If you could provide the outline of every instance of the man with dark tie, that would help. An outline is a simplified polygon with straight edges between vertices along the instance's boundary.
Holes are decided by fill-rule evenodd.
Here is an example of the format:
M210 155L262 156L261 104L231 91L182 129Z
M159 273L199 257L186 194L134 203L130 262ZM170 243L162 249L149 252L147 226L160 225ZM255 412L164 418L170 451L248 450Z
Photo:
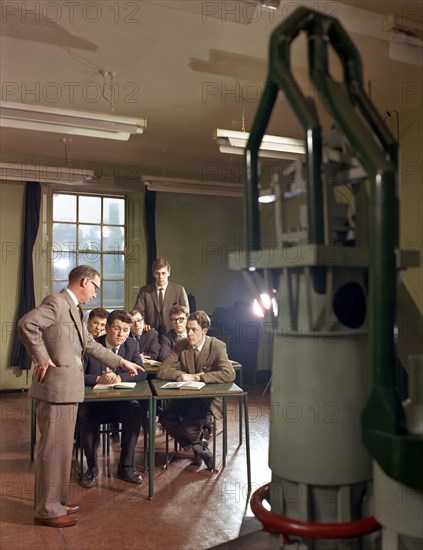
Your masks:
M170 311L170 319L173 328L168 332L159 336L160 354L159 352L158 360L163 362L169 355L177 341L181 338L186 338L186 328L187 318L189 314L189 310L185 307L181 305L174 305Z
M189 305L187 293L182 285L168 281L171 270L171 266L167 260L159 258L154 261L152 265L152 272L156 283L149 284L140 288L135 304L133 309L138 309L143 313L145 324L145 329L155 328L160 335L169 331L173 328L170 321L170 310L173 305L184 305L189 311Z
M203 311L197 311L188 316L186 325L187 339L182 339L176 343L170 354L159 367L156 375L158 379L173 381L201 381L205 383L227 383L235 380L235 372L228 358L226 344L216 338L206 336L211 323L208 315ZM222 402L220 398L208 399L204 398L174 399L160 416L160 421L169 434L186 450L193 449L196 464L200 465L204 461L208 469L212 469L213 457L208 448L208 444L203 438L203 427L209 410L219 419L222 415Z
M122 423L121 452L117 473L118 477L127 482L137 484L142 483L142 478L133 466L136 445L140 431L142 419L146 412L137 400L127 400L101 403L91 403L85 402L81 405L78 415L79 428L83 447L87 462L87 469L80 481L81 485L86 488L96 487L98 474L97 451L100 440L100 424L117 423ZM137 342L133 339L128 339L133 318L125 310L114 310L109 314L106 325L106 334L97 340L100 344L114 353L143 367L143 363L138 348ZM85 385L92 386L98 383L117 383L131 380L137 382L146 379L146 373L142 372L130 379L124 371L118 368L114 373L110 373L107 365L93 358L87 358L84 365L85 371Z
M78 402L82 402L84 398L84 383L82 358L87 355L96 359L112 370L105 379L114 377L113 370L119 368L135 375L142 367L115 355L94 341L84 325L82 311L79 304L85 304L92 300L100 290L100 273L90 266L81 265L71 270L67 288L58 293L45 297L41 305L26 313L19 321L18 326L19 334L29 354L33 357L34 371L32 385L28 395L34 399L36 416L41 436L38 445L35 478L34 511L34 523L59 528L75 525L77 520L73 514L79 511L79 506L68 503L69 482Z
M129 312L132 318L133 323L131 327L130 337L134 339L138 342L139 351L143 360L144 361L150 359L157 360L160 352L159 336L157 331L153 328L147 331L144 331L145 324L142 312L134 309Z

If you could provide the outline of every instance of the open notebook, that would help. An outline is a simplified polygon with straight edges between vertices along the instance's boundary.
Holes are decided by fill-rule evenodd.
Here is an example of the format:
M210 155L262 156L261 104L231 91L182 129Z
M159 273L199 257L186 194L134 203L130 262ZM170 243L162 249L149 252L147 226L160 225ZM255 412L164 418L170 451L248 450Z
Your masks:
M160 388L163 389L173 389L194 390L199 390L206 385L204 382L190 381L183 381L181 382L169 382L165 384Z
M109 384L105 384L101 383L97 384L93 387L94 390L98 390L117 389L130 389L135 388L136 384L136 382L118 382L120 383Z

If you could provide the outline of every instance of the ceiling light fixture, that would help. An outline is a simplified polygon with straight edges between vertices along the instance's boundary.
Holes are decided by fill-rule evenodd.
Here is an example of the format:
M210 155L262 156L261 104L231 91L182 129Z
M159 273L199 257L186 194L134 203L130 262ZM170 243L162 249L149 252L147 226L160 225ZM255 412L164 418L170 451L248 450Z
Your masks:
M244 188L242 184L238 183L232 183L196 180L192 179L180 178L151 176L143 175L140 181L145 185L148 190L165 192L207 195L238 197L243 197L244 193Z
M95 179L95 174L93 170L85 169L72 166L57 166L52 164L46 165L30 165L18 163L0 163L0 179L12 181L33 181L43 183L55 183L76 184L87 183Z
M268 135L264 135L259 151L259 156L264 157L291 160L297 159L306 153L304 142L303 140L291 138ZM250 135L248 132L220 129L217 128L215 138L222 153L236 154L243 155Z
M0 126L7 128L52 132L69 135L119 140L128 140L132 134L142 134L147 125L147 120L142 118L135 118L111 114L95 113L34 105L0 101Z

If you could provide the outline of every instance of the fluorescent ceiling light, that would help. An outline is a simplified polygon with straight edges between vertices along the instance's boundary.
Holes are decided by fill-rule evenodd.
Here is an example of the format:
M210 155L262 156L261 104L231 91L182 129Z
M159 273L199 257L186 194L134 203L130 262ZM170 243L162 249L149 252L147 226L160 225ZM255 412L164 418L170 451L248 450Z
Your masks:
M259 151L259 156L263 157L285 159L290 160L294 160L305 154L305 146L303 140L291 138L268 135L264 135ZM231 130L217 129L215 136L221 152L232 154L244 154L246 145L250 135L248 132L243 132Z
M71 135L119 140L128 140L132 134L142 134L147 125L146 119L99 113L93 113L42 106L0 101L0 126L8 128L42 131Z
M244 196L244 188L242 184L238 183L231 183L208 181L197 180L181 178L170 178L145 175L141 177L141 182L146 186L148 190L177 193L194 194L240 197Z
M46 183L58 183L77 184L89 182L95 178L95 174L93 170L86 169L70 166L40 165L29 165L18 163L0 163L0 179L14 181L32 181Z

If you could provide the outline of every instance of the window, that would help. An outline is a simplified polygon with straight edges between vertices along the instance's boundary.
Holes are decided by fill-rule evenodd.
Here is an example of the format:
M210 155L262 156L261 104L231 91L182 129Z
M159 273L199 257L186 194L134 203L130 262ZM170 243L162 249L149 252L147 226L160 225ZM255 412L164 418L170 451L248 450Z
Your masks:
M102 281L101 290L97 295L96 299L88 303L85 308L103 307L107 309L124 308L125 254L125 199L121 197L56 193L53 196L52 223L52 270L53 292L59 291L65 287L67 283L69 271L78 265L83 264L92 266L100 273Z

